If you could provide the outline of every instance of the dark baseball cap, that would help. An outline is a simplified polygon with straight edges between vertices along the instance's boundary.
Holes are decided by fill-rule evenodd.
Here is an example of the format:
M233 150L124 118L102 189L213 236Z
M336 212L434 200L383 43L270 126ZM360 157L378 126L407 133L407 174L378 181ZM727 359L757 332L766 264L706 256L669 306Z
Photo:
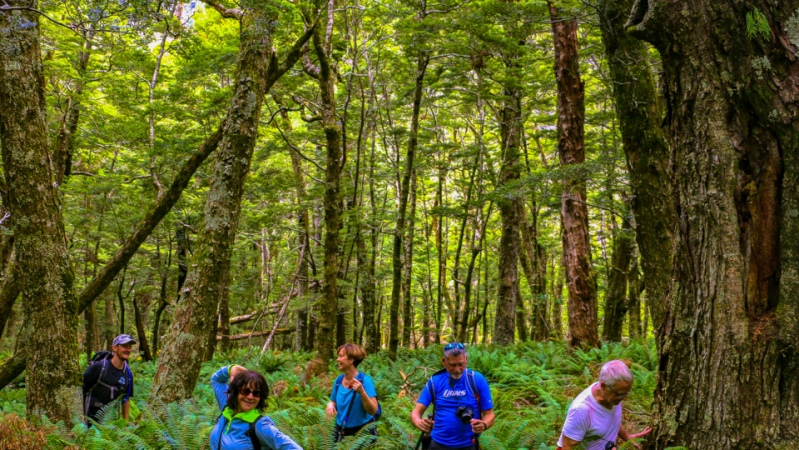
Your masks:
M127 334L121 334L116 337L113 341L112 346L122 345L130 343L137 344L137 341L129 335Z

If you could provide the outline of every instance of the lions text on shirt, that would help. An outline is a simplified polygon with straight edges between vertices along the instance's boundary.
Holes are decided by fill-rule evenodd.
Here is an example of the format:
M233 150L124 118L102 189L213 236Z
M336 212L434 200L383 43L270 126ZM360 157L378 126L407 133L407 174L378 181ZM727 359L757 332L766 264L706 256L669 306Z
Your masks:
M468 383L466 372L457 380L452 380L447 372L432 376L436 397L434 406L435 416L435 423L431 434L434 441L442 445L452 447L465 447L471 445L475 436L470 424L463 424L456 415L457 408L463 405L473 410L474 418L481 419L481 413L478 409L486 410L493 409L493 404L489 385L482 374L475 372L474 377L475 384L480 396L480 408L478 408L477 400ZM417 402L429 407L432 402L431 394L426 384Z
M563 436L582 443L586 450L604 450L607 441L615 442L621 425L622 417L622 411L621 402L610 410L599 404L592 394L592 388L599 383L594 383L578 395L570 405L563 427L562 432L557 444L560 448L563 443Z

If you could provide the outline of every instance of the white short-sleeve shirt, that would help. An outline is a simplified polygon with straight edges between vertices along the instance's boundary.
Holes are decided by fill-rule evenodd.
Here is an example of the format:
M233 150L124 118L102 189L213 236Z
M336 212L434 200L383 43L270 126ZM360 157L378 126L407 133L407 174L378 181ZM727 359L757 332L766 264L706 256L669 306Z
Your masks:
M604 450L606 442L615 442L622 422L622 409L621 402L610 410L599 404L592 394L592 388L599 383L594 383L578 395L571 404L568 410L567 416L563 426L561 435L558 441L558 446L562 446L563 436L582 443L587 450Z

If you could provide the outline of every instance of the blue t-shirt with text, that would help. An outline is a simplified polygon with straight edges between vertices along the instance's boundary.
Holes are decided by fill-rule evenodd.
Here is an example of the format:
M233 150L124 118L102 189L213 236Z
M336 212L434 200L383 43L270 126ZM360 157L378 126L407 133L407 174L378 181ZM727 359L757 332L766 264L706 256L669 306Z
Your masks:
M342 384L334 385L330 398L337 406L336 424L348 428L358 427L372 421L374 416L367 413L364 409L360 394L356 393L352 390L344 387ZM376 397L377 393L372 378L359 372L357 376L363 385L368 397ZM352 407L345 425L345 418L351 402L355 402Z
M490 389L487 381L482 374L468 370L457 380L453 380L447 372L435 375L431 379L435 393L434 416L435 423L431 434L434 441L444 446L457 447L465 447L471 445L474 437L470 424L463 424L456 414L458 407L463 406L471 408L476 419L481 418L481 411L493 409L493 404ZM432 398L427 383L417 401L426 407L430 406ZM480 408L467 378L470 373L474 373L474 382L480 397Z

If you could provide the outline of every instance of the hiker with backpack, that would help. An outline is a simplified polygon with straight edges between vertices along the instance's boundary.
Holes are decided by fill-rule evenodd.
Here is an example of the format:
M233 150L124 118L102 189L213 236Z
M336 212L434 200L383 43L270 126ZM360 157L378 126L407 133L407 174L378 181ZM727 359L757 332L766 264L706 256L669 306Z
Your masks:
M445 345L442 360L443 368L431 376L421 393L411 414L411 422L423 433L416 446L431 450L479 450L479 435L489 429L494 423L495 418L490 388L483 374L467 369L467 357L465 346L461 343L456 342ZM424 413L432 403L434 412L432 416L424 417Z
M377 437L377 429L375 421L379 418L381 412L374 383L371 377L359 371L357 367L366 358L367 353L360 345L348 343L339 347L337 351L337 367L342 373L335 381L330 398L325 410L327 417L336 417L336 424L334 429L336 442L340 442L344 436L353 436L366 426L369 434ZM366 446L373 443L376 438L372 438L365 442Z
M130 399L133 395L133 376L128 364L133 345L137 344L137 341L127 334L121 334L113 340L111 352L105 351L97 352L92 359L83 376L84 415L89 419L99 422L99 414L103 407L117 399L122 398L120 406L122 418L129 419L130 413ZM87 421L87 425L91 426L91 422Z
M269 391L267 383L263 375L256 371L252 371L238 365L231 365L220 368L211 378L212 387L221 413L210 435L211 450L302 450L301 446L278 429L272 419L263 415Z

